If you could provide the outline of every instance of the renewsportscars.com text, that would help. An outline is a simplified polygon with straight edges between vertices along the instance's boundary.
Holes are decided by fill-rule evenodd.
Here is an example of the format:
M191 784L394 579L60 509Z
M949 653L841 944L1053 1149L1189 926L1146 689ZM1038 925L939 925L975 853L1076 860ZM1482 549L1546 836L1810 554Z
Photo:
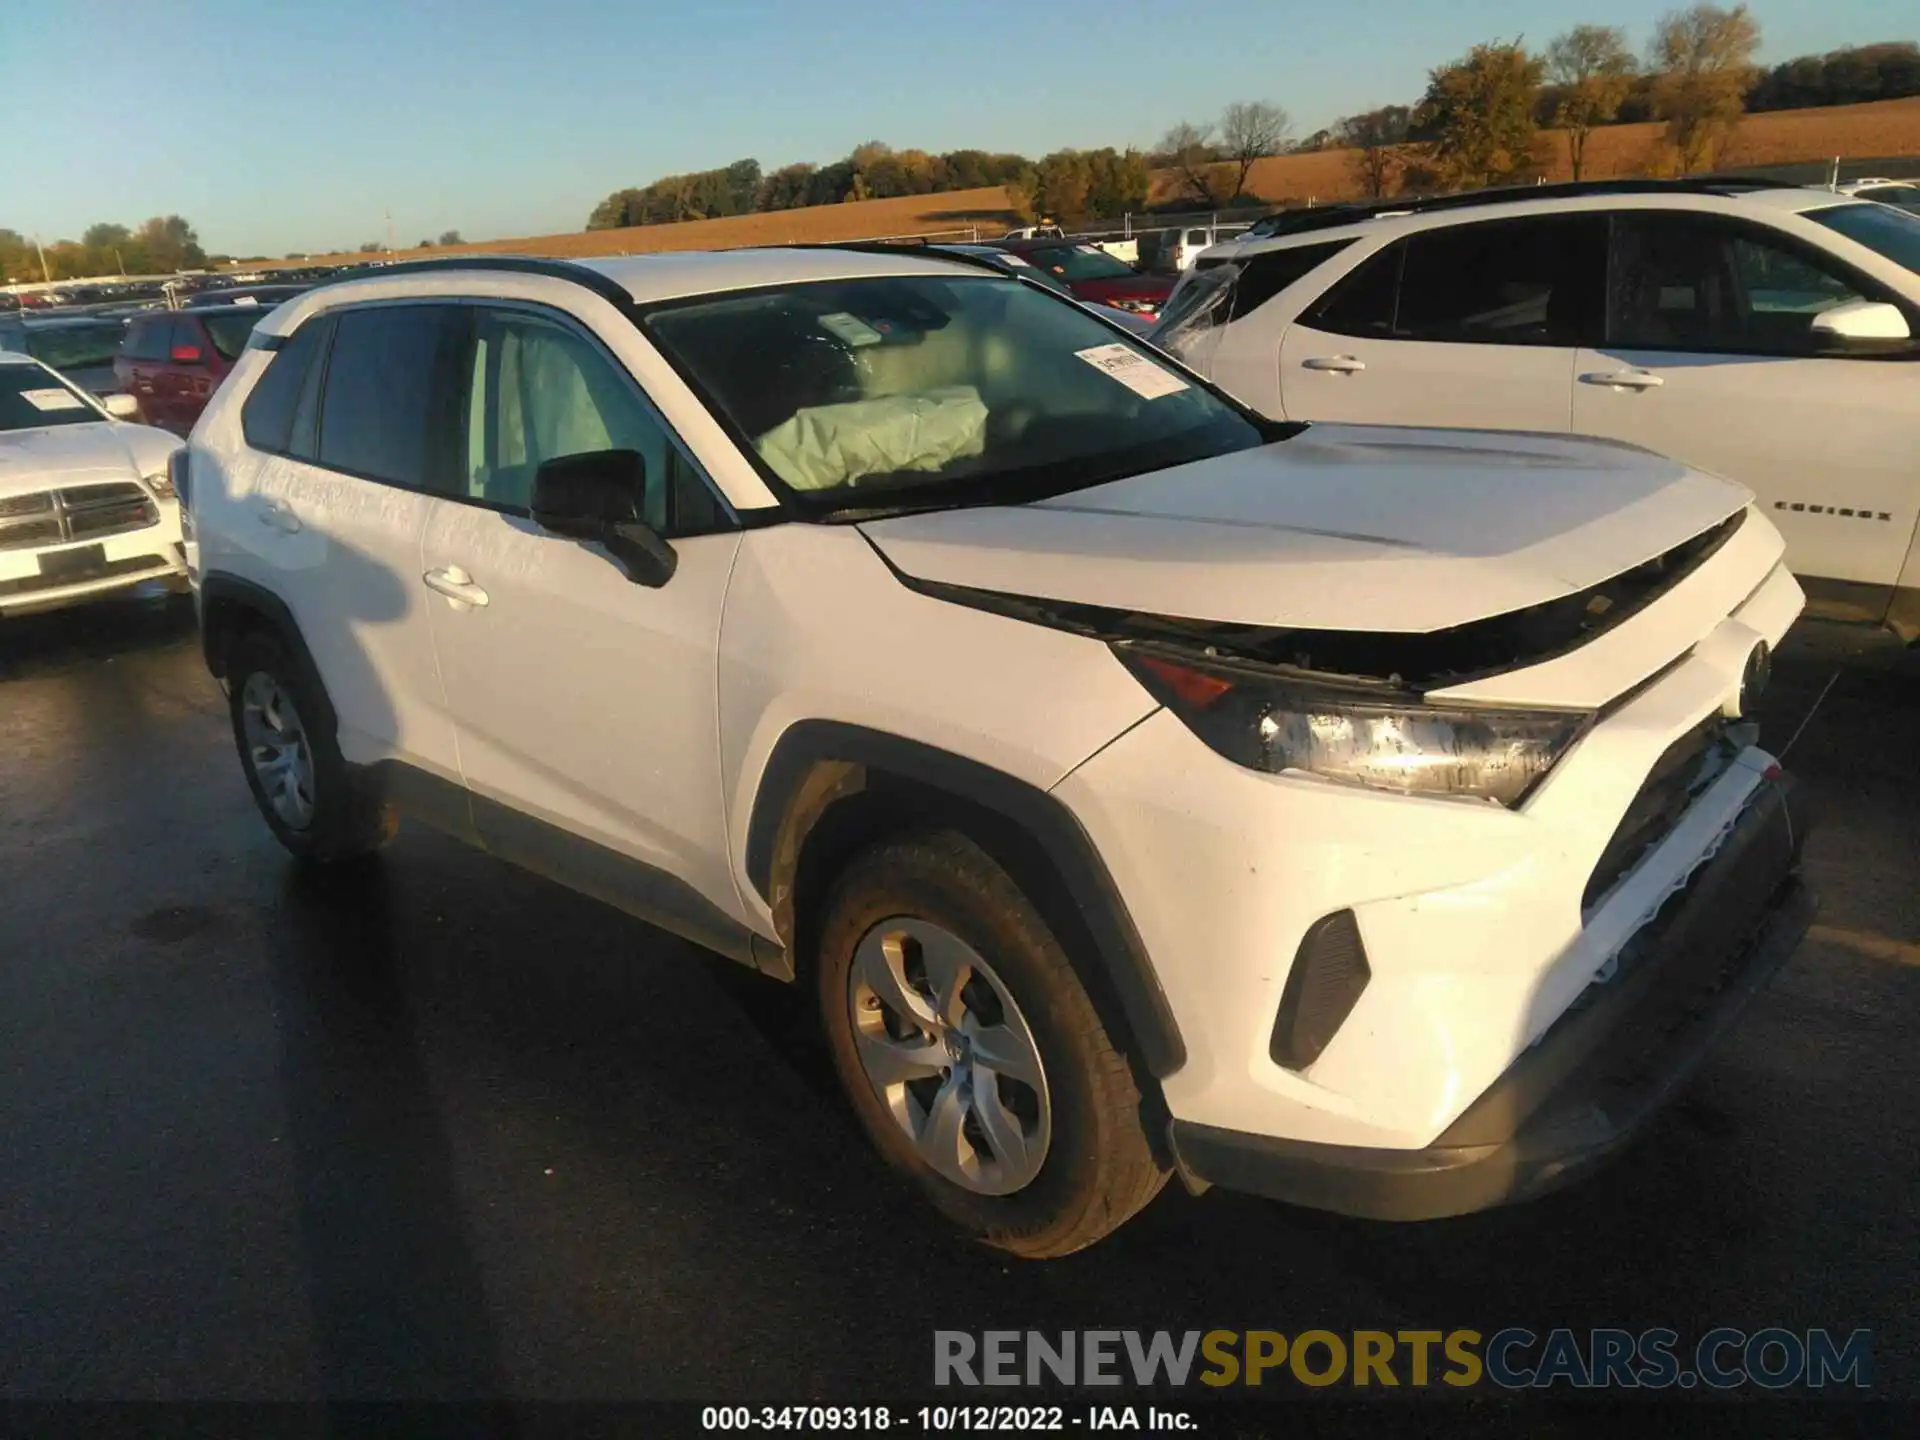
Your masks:
M1487 1335L1475 1330L1237 1331L935 1331L934 1384L944 1388L1157 1386L1419 1388L1496 1386L1509 1389L1685 1389L1870 1387L1871 1331L1716 1328L1687 1343L1676 1330L1554 1329L1543 1333L1512 1326Z

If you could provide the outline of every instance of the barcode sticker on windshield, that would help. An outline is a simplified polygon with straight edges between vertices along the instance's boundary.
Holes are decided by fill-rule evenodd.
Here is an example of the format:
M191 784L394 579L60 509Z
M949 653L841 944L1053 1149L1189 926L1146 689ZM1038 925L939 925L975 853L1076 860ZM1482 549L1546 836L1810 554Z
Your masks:
M1077 351L1076 356L1146 399L1159 398L1189 389L1186 382L1147 357L1119 342Z
M819 316L817 322L821 328L850 346L859 347L882 343L885 337L882 331L848 312L835 312Z
M23 398L37 409L44 412L85 409L84 402L77 396L66 390L58 388L41 388L19 392Z

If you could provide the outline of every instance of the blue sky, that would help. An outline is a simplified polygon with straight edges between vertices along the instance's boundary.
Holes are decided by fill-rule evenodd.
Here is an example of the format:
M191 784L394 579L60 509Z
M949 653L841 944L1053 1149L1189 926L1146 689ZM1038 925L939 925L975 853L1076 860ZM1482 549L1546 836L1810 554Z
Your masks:
M1061 146L1150 145L1177 118L1209 118L1231 99L1269 99L1286 106L1303 134L1345 113L1418 97L1427 69L1483 39L1521 35L1535 44L1584 19L1626 25L1637 48L1673 0L1377 0L1333 5L1320 0L686 0L675 4L566 0L152 0L8 0L0 44L0 224L53 241L104 218L134 224L153 213L185 214L210 250L247 254L344 247L385 235L388 209L400 244L455 228L471 240L580 228L595 201L617 187L753 155L766 165L837 158L866 138L934 150L973 146L1038 155ZM1915 34L1913 0L1757 0L1766 60Z

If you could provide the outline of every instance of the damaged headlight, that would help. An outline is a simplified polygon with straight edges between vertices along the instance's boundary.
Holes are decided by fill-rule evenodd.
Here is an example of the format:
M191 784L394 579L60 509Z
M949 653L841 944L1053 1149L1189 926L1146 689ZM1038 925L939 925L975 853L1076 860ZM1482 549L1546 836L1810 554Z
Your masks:
M1415 703L1256 674L1238 666L1197 663L1116 644L1115 654L1154 696L1218 753L1246 767L1277 773L1292 771L1404 794L1469 797L1517 807L1586 728L1591 716L1580 712L1523 711Z

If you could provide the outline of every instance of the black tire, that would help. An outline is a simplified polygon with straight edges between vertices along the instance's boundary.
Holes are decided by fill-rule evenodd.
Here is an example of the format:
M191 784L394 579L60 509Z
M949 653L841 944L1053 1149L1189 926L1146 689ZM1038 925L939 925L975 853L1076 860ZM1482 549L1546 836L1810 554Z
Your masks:
M370 855L391 839L397 828L397 814L359 788L337 745L330 703L307 678L279 635L265 627L243 631L226 656L230 719L243 774L261 815L283 846L299 860L328 865ZM304 825L294 826L274 808L250 755L243 709L250 679L261 674L293 700L311 764L311 816Z
M1152 1200L1168 1178L1149 1145L1142 1118L1142 1100L1125 1056L1113 1044L1061 945L1010 876L977 843L958 831L938 831L888 840L856 858L842 874L828 899L819 933L818 998L835 1068L858 1118L887 1162L913 1179L939 1210L968 1235L1023 1258L1051 1258L1081 1250L1113 1231ZM991 966L1017 1003L1036 1042L1051 1096L1051 1140L1038 1172L1024 1188L1002 1195L979 1194L941 1175L922 1156L873 1086L858 1056L849 999L856 949L879 922L903 915L939 926L966 943Z

